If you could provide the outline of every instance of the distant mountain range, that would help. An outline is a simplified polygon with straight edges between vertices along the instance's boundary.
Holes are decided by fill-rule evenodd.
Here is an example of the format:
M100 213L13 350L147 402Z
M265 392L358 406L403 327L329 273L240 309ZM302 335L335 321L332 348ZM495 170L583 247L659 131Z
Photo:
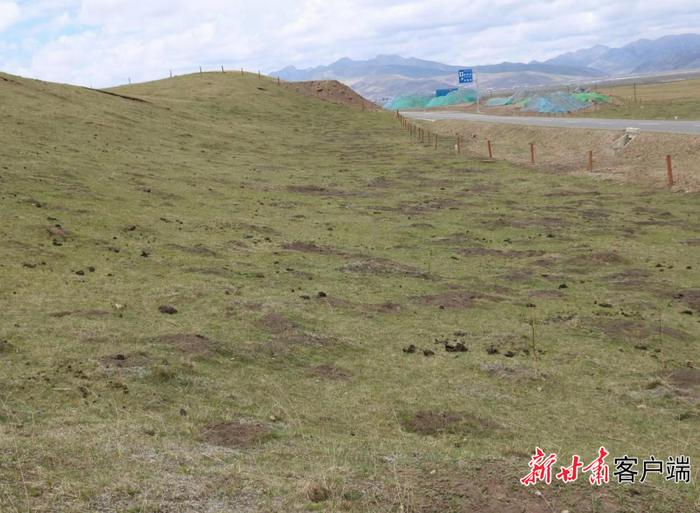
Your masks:
M654 40L642 39L619 48L612 48L600 45L586 49L564 54L545 61L545 64L579 67L586 67L598 70L610 76L645 74L658 72L675 71L700 68L700 34L686 34L675 36L669 36Z
M696 69L700 69L700 35L693 34L662 37L656 40L642 39L619 48L613 48L601 45L563 54L543 62L517 63L508 62L473 67L478 74L481 89L508 89L518 87L550 86L579 83L621 76ZM306 69L301 69L291 66L270 74L289 81L335 79L347 84L364 96L376 101L381 101L401 94L430 93L437 89L456 85L457 70L465 67L414 58L406 58L394 55L381 55L369 60L355 60L345 57L329 65Z

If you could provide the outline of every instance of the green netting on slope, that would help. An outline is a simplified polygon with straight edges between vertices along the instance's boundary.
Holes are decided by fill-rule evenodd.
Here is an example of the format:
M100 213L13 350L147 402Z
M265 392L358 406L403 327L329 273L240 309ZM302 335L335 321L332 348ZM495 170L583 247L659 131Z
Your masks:
M388 110L400 110L421 108L425 108L433 98L432 96L422 95L404 95L402 96L397 96L385 105L384 108Z
M512 103L512 98L510 97L498 97L494 98L491 98L486 101L486 105L489 106L500 106L511 105Z
M604 103L608 103L612 100L609 96L594 92L583 92L579 93L575 93L571 95L581 102Z
M474 103L476 100L476 91L470 89L466 89L452 92L444 96L438 97L423 95L404 95L395 97L383 107L388 110L397 110L425 108L445 106L468 103Z
M589 107L591 103L580 101L570 94L557 92L547 95L540 95L534 96L525 102L522 108L525 111L543 113L561 113L572 112Z
M475 90L466 89L462 90L454 91L444 96L435 97L430 100L427 105L428 108L435 107L440 107L461 104L476 103L477 96Z

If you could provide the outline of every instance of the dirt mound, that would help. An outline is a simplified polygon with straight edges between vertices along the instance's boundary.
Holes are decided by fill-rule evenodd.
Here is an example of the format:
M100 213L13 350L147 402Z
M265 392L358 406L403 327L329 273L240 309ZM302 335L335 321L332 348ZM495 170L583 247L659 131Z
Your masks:
M369 111L380 111L380 107L362 97L349 87L335 80L330 80L326 81L316 81L294 82L284 83L285 87L305 96L315 97L328 102L345 105L358 109Z
M148 366L151 360L147 353L141 352L137 353L128 354L120 353L105 356L100 359L101 363L107 368L128 369Z
M405 430L422 435L456 434L488 432L498 428L492 420L481 418L471 414L465 414L447 411L420 411L412 415L407 416L403 420L402 424Z
M343 272L347 272L378 275L389 276L403 276L416 278L429 279L431 275L414 267L406 265L384 258L371 258L365 260L351 263L341 267L339 270Z
M351 372L345 369L328 364L323 364L312 368L311 373L316 376L332 380L344 381L350 379L351 375Z
M450 291L432 295L428 295L412 298L421 305L435 306L441 309L464 309L472 307L476 305L477 300L482 299L491 299L479 293L475 293L467 291Z
M396 313L401 311L402 307L400 304L392 302L385 302L380 304L371 306L371 309L376 311L380 313Z
M627 259L614 252L597 252L584 255L579 255L569 259L566 263L571 265L592 266L596 266L612 264L625 264Z
M690 340L690 335L684 331L680 329L667 326L661 326L628 319L612 319L604 318L591 321L592 326L596 329L604 333L608 338L617 339L627 339L631 341L636 341L652 339L662 339L667 337L682 341Z
M260 319L258 323L259 326L273 333L278 334L295 331L299 329L299 325L295 322L289 319L283 315L275 312L270 312Z
M700 403L700 369L689 367L675 369L667 378L670 384L677 389L680 396L684 397L694 404Z
M209 444L232 448L249 448L255 446L261 445L271 438L271 429L263 424L255 423L245 423L238 421L233 422L225 422L206 426L202 433L202 438Z
M700 289L688 289L678 296L681 299L692 309L700 313Z
M72 316L90 318L97 318L106 316L110 315L110 312L102 310L96 309L89 310L85 310L63 311L51 313L50 317L61 318Z
M306 253L314 253L328 255L349 256L349 253L335 248L324 246L320 246L312 242L295 241L295 242L283 244L284 249Z
M170 345L185 353L199 355L211 355L214 351L217 345L214 341L202 335L196 334L173 334L169 335L162 335L155 338L156 342L163 343Z
M700 369L688 367L675 370L669 377L669 381L674 385L680 388L685 388L700 387Z
M307 194L315 194L324 196L335 197L339 197L352 196L354 193L349 192L335 189L331 189L315 185L292 185L285 188L290 192L300 193Z
M521 467L527 468L526 462L515 468L511 462L488 461L480 463L473 468L453 468L426 469L403 467L397 469L395 475L403 490L390 488L385 491L386 497L371 497L378 503L400 500L404 510L413 513L546 513L570 511L585 513L611 513L623 510L618 503L622 500L603 490L592 490L587 483L565 486L558 483L549 488L536 491L521 486L517 481L523 474ZM634 500L627 496L623 500L634 505L650 498L641 495Z

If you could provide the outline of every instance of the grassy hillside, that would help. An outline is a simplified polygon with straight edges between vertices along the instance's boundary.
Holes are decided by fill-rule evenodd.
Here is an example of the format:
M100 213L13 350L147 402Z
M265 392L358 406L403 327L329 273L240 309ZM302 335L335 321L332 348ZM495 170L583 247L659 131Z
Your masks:
M698 484L673 484L653 475L645 485L591 487L583 476L577 484L525 489L518 483L536 446L557 453L566 466L575 452L588 463L602 444L615 456L688 456L698 466L700 379L697 352L700 329L700 205L697 198L469 160L454 155L447 140L436 149L410 141L391 114L362 112L299 95L255 75L204 74L121 88L108 94L1 75L0 199L0 512L242 512L275 511L428 512L686 512L698 507Z

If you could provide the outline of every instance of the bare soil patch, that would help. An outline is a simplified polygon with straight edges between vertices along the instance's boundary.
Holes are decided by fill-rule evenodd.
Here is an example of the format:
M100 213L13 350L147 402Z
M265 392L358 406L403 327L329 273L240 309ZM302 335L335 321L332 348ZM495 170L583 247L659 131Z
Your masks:
M347 381L352 377L352 373L348 370L329 364L324 364L313 367L311 370L311 373L316 376L324 378L331 380L342 381Z
M478 247L472 247L470 248L462 248L458 250L458 253L465 256L495 256L513 259L539 257L544 256L546 252L539 250L501 250Z
M100 361L104 367L109 368L123 369L146 367L151 363L151 357L146 352L138 352L136 353L118 353L101 357Z
M670 384L676 388L680 395L689 399L694 403L700 403L700 369L692 367L685 367L674 370L667 378Z
M671 373L668 379L673 385L681 388L700 387L700 369L692 367L686 367L675 370Z
M523 366L510 366L499 363L489 363L480 365L481 370L493 377L503 378L516 381L523 380L535 380L543 376L537 374L534 369Z
M259 350L273 357L289 355L292 352L301 348L322 348L337 344L339 339L311 332L295 331L297 332L289 332L277 335L263 343L259 346Z
M420 203L401 203L395 210L406 215L415 215L432 212L440 211L446 209L457 209L465 204L461 201L450 198L430 198L432 199L427 199Z
M681 329L675 328L669 326L647 323L640 321L625 319L603 318L590 321L596 329L601 331L608 337L614 339L625 339L633 341L669 337L681 341L686 341L691 339L690 335Z
M276 312L269 312L258 321L258 325L273 335L270 339L256 346L255 351L260 351L274 357L284 355L302 347L324 347L337 344L338 340L337 338L303 330L299 324L283 315Z
M417 268L396 262L383 258L372 258L357 262L349 263L339 269L344 272L350 272L379 275L401 276L426 279L431 278L430 274Z
M430 306L435 306L444 309L464 309L474 307L478 300L486 299L491 300L496 300L500 299L493 296L488 296L483 294L466 291L454 290L456 291L448 291L437 294L420 296L412 299L420 304Z
M677 296L684 301L689 307L699 313L700 313L700 289L687 289Z
M418 434L432 436L444 434L463 434L467 433L476 434L488 432L498 429L497 424L489 419L478 417L472 414L447 411L419 411L414 414L406 415L402 422L403 428L408 431Z
M208 443L214 445L231 448L245 449L261 445L270 439L272 435L272 430L266 425L259 423L246 423L239 421L232 422L224 422L216 424L211 424L205 427L202 432L202 438Z
M380 313L397 313L401 311L403 307L400 304L391 302L386 302L379 304L370 306L370 309L376 311Z
M258 325L270 332L276 334L280 334L295 331L299 329L299 325L295 322L289 319L283 315L276 312L269 312L259 320Z
M395 501L398 496L404 511L414 513L545 513L569 511L580 513L615 513L621 510L621 506L636 502L627 496L623 504L606 489L595 489L583 482L573 485L556 484L551 487L541 488L538 495L535 490L521 486L518 479L525 473L521 469L527 470L527 462L523 461L520 465L499 461L486 461L477 463L466 469L453 468L425 469L404 467L396 470L395 481L401 483L402 490L389 489L384 492ZM647 497L639 497L639 502L650 499Z
M216 252L206 247L201 245L191 246L185 246L177 244L168 244L167 246L168 248L196 255L211 256L216 256Z
M170 345L183 352L189 354L204 356L212 355L215 351L218 345L216 342L200 334L171 334L169 335L163 335L155 337L156 342Z
M624 264L627 262L625 258L614 252L597 252L584 255L578 255L566 261L567 264L581 266L591 266L615 264Z
M104 317L112 314L111 312L103 310L97 309L87 309L89 310L84 310L62 311L49 314L52 317L58 318L62 318L71 316L89 318L91 319Z
M375 104L365 99L349 87L335 80L324 80L322 81L282 82L283 86L305 96L315 97L328 102L349 106L355 109L370 111L378 111L382 109Z
M359 195L357 193L335 189L331 189L315 185L293 185L286 188L289 192L312 194L334 197L341 197Z
M327 255L346 256L351 256L351 254L345 251L327 246L320 246L312 242L307 242L295 241L295 242L283 244L284 249L306 253L311 253Z

